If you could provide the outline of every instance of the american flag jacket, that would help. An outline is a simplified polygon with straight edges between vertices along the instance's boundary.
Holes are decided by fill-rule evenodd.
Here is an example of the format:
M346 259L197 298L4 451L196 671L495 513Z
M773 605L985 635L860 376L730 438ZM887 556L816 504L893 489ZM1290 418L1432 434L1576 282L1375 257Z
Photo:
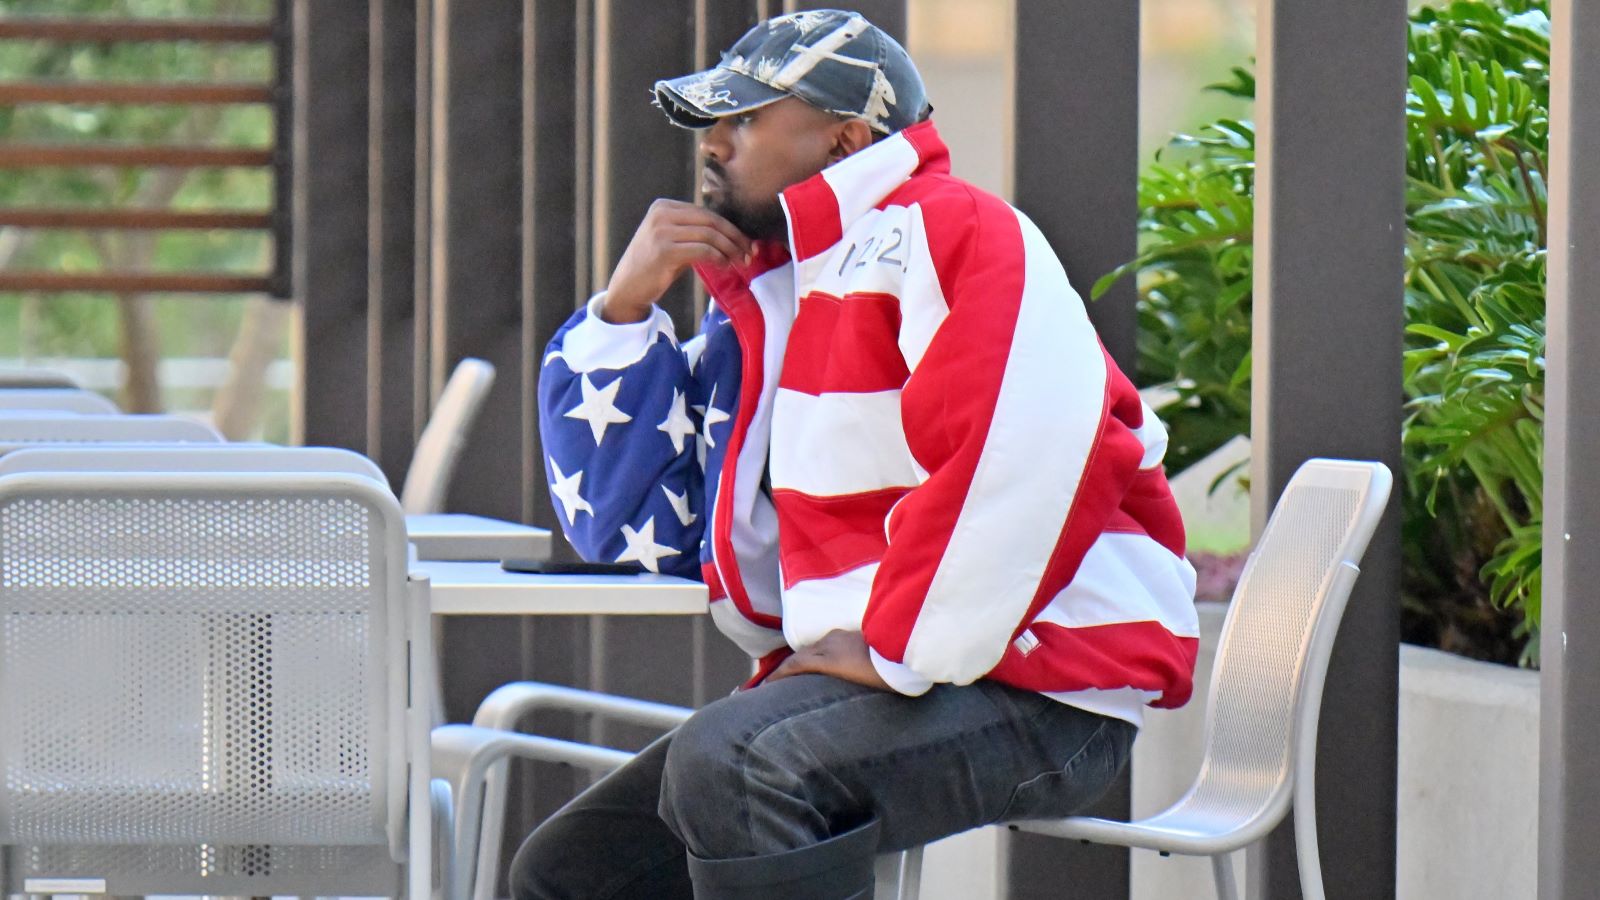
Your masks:
M906 695L986 677L1138 724L1145 706L1181 706L1190 696L1199 633L1183 526L1162 468L1166 430L1104 350L1060 263L1036 227L1019 210L949 174L948 152L929 121L878 142L783 192L790 246L762 243L748 266L697 268L712 301L697 337L680 345L665 311L641 323L613 325L598 318L598 296L555 335L544 359L538 397L546 468L561 526L584 557L706 580L719 628L767 668L833 629L860 630L885 681Z

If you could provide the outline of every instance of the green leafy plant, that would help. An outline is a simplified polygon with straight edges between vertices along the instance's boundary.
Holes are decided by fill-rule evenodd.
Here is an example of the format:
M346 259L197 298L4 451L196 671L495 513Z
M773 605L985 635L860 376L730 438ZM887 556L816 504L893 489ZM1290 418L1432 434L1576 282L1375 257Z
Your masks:
M1549 24L1546 0L1501 0L1419 8L1411 17L1408 44L1405 418L1403 472L1405 632L1407 639L1483 658L1529 663L1536 659L1539 615L1544 382L1545 172L1548 137ZM1132 271L1139 275L1140 382L1173 385L1177 398L1158 411L1171 427L1171 470L1181 470L1249 428L1250 331L1254 134L1248 122L1222 120L1175 139L1140 180L1142 248L1138 258L1100 280L1094 294ZM1251 73L1237 68L1231 81L1213 88L1253 96Z

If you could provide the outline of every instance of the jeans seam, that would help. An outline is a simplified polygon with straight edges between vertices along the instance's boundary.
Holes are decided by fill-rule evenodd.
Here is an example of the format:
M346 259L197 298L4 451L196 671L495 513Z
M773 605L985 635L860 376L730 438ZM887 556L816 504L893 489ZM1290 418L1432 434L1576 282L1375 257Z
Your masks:
M1094 745L1105 733L1112 721L1108 720L1100 722L1094 732L1066 762L1059 767L1042 772L1016 785L1001 812L992 822L1004 821L1023 790L1045 778L1058 775L1067 775L1075 769Z

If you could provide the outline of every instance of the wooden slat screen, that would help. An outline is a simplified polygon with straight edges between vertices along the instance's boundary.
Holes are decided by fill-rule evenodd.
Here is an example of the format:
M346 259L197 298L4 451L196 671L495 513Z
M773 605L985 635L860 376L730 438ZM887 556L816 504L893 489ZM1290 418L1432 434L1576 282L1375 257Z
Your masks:
M87 292L126 293L265 293L284 298L289 292L290 210L288 204L289 125L289 19L284 10L287 0L279 0L276 14L260 21L35 17L0 18L0 40L102 44L185 42L208 44L269 45L276 57L273 83L118 82L53 80L0 82L0 108L42 104L136 106L174 105L187 107L244 104L272 106L274 145L261 147L9 142L0 145L0 169L68 168L181 169L244 168L270 171L275 182L270 209L217 209L0 207L0 227L24 229L178 231L256 231L270 234L275 247L267 272L92 272L0 271L0 291L39 293Z

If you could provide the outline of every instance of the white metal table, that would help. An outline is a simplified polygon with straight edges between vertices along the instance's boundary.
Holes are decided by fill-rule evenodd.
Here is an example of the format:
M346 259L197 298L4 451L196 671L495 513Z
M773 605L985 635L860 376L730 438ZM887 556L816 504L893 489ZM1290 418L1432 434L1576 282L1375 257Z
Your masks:
M506 572L495 562L421 560L413 565L413 571L427 575L430 581L431 609L434 615L694 615L708 612L708 590L704 583L665 575L555 575Z
M512 558L543 558L549 554L551 547L551 532L547 529L473 515L457 514L417 514L406 516L408 537L416 548L418 560L482 561Z

